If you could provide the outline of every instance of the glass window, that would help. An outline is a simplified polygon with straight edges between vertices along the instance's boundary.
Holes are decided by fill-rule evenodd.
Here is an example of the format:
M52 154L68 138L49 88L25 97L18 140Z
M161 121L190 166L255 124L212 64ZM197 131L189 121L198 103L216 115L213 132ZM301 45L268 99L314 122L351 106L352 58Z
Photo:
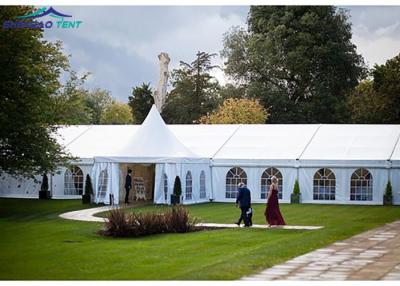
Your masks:
M317 171L314 176L313 185L313 199L316 200L335 200L335 190L336 182L334 173L329 169L327 168L322 168Z
M239 167L235 167L231 169L227 172L226 179L226 198L236 198L238 186L239 183L242 182L247 185L247 175L244 170Z
M105 198L107 191L108 179L108 175L107 170L102 170L99 175L98 193L99 198L101 203L104 198Z
M355 201L372 201L373 199L373 184L372 186L373 181L371 173L366 169L362 168L359 168L353 173L351 177L350 188L350 200Z
M163 177L163 186L164 198L166 202L168 198L167 199L168 191L168 178L166 174L164 172Z
M206 189L205 172L203 171L201 171L200 178L200 198L202 199L206 198Z
M271 167L272 168L267 168L263 173L261 177L261 199L266 199L268 195L269 189L271 182L271 177L274 176L278 179L278 198L282 200L282 194L283 178L281 173L278 169Z
M186 175L186 180L185 195L185 199L187 200L191 200L192 198L192 176L190 171L188 171Z
M66 170L64 176L64 195L82 195L83 191L83 173L81 169L77 166L72 166Z

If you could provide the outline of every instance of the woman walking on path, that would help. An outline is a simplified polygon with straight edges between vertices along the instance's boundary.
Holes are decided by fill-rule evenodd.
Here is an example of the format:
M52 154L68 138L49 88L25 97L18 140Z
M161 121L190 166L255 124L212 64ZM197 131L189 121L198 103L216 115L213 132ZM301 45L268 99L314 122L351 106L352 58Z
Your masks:
M285 222L282 216L279 208L278 195L278 180L275 176L271 176L271 184L270 186L268 195L266 208L264 214L269 225L270 226L285 225Z

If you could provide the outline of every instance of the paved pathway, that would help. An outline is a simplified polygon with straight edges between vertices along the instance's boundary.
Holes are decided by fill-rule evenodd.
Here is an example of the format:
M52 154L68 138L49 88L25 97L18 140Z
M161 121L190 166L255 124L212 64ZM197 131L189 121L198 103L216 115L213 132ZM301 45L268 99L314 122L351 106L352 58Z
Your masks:
M119 208L116 206L104 206L102 207L92 208L69 212L58 215L62 218L66 219L82 221L97 222L106 222L108 218L95 217L94 214L110 210L114 208ZM237 224L228 224L206 223L199 223L198 226L210 227L219 228L217 227L224 228L238 228ZM291 226L287 225L278 228L287 229L309 230L313 230L323 228L322 226ZM273 229L268 227L267 225L253 225L252 228L256 228Z
M284 263L265 270L255 275L242 278L242 280L400 280L400 220L360 234L348 239L317 250L295 258Z

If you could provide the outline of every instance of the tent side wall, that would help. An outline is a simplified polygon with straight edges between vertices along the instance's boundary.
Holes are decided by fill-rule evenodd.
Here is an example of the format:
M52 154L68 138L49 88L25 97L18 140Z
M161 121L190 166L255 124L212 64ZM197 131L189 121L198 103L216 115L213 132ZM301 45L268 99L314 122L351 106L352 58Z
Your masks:
M39 197L39 193L41 185L42 176L35 176L37 183L33 179L21 178L16 178L4 172L0 178L0 197L19 198L31 198L35 199Z
M207 202L211 199L211 176L209 164L201 163L188 164L172 163L156 163L155 186L154 203L159 204L170 204L170 197L173 192L174 181L176 176L179 176L181 180L182 190L182 201L184 205ZM205 196L201 197L200 194L200 176L204 171L205 187ZM186 191L191 191L191 198L187 196ZM168 184L166 189L164 184ZM167 193L163 192L167 189ZM190 171L190 177L188 174ZM187 185L190 183L191 181L191 185Z
M400 205L400 165L395 167L390 170L390 179L392 184L393 202L394 204L399 205Z
M252 198L252 202L257 203L265 203L266 199L261 198L261 178L263 173L266 169L271 167L275 167L274 165L267 166L263 167L255 166L254 167L250 166L233 165L231 166L216 166L212 167L212 180L215 201L220 202L235 202L235 198L226 198L226 180L227 174L231 168L235 167L239 167L243 169L247 176L247 185L251 192ZM278 201L282 203L290 203L290 195L292 192L296 177L297 177L297 169L293 167L276 167L280 171L282 175L283 180L282 191L282 199Z
M382 205L383 201L383 196L386 184L387 184L389 174L389 170L385 168L365 168L372 174L372 200L368 201L350 200L350 191L351 175L359 168L351 168L345 167L341 168L335 167L329 168L335 175L335 200L314 200L313 195L314 185L313 187L314 176L317 171L323 167L303 167L299 169L299 183L302 196L302 203L334 204L350 204Z

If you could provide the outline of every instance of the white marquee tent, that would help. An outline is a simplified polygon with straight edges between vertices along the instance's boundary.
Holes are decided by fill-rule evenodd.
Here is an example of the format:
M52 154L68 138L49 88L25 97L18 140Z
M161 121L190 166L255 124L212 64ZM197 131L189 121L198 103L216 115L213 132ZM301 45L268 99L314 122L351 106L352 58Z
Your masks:
M265 202L265 198L270 176L275 175L280 178L280 202L289 202L295 180L299 181L303 203L376 204L382 204L383 193L388 180L392 181L395 203L400 205L400 125L329 125L325 124L249 125L166 125L154 105L143 125L88 125L61 127L57 135L57 140L74 156L80 158L79 162L73 162L74 168L60 168L60 174L53 174L50 179L53 198L78 198L87 173L91 175L96 195L96 202L108 204L112 193L116 204L120 202L123 191L124 167L133 165L154 166L153 191L152 200L156 203L169 203L169 196L172 192L175 176L181 177L184 204L212 201L233 202L238 181L245 181L251 190L253 202ZM14 179L3 173L0 183L0 196L29 197L37 197L39 185L23 179Z

